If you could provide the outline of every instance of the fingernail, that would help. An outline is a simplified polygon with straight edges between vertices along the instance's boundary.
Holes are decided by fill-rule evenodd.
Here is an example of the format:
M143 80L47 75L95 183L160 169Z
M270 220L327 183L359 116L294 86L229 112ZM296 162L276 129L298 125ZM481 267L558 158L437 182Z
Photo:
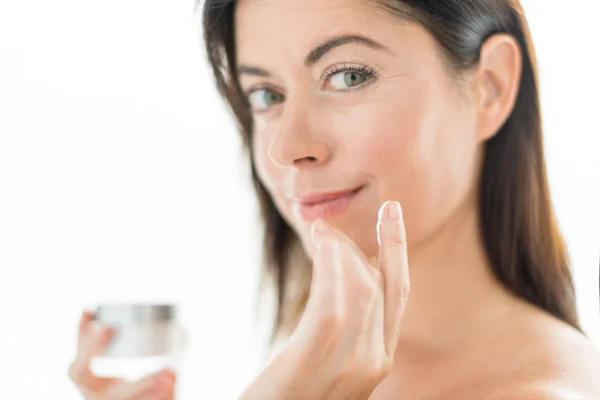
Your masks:
M161 376L165 379L169 380L170 381L175 381L176 376L174 372L168 369L164 369L166 370L161 371Z
M387 202L386 203L386 219L389 221L399 221L401 217L401 211L400 204L396 201L389 201Z
M377 240L380 247L382 243L381 240L381 224L385 221L399 221L401 217L401 211L400 204L396 201L386 201L380 208L378 212L378 222L376 226Z
M311 227L311 236L314 242L318 243L320 239L320 235L321 235L330 231L331 231L331 229L328 224L326 224L324 220L320 219L316 219L313 223Z
M169 372L163 371L159 374L159 377L160 385L163 389L167 390L171 390L175 384L175 376Z

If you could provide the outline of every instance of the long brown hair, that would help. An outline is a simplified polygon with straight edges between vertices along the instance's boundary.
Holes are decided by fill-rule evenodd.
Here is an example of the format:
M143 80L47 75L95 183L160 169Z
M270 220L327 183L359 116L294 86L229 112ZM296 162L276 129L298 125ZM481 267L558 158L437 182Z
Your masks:
M576 308L575 296L567 251L552 209L543 150L541 116L535 55L525 16L519 0L372 0L374 4L401 18L418 22L434 36L451 68L457 72L478 64L482 44L492 35L499 33L511 34L517 41L523 54L522 75L517 100L512 113L496 135L486 143L479 195L479 208L484 242L495 275L502 284L515 294L580 330ZM309 289L310 263L298 250L300 240L279 213L251 163L252 175L265 226L263 284L270 279L276 288L277 308L273 336L290 333L302 311ZM247 150L252 147L252 117L236 78L236 60L233 23L235 0L205 0L203 12L203 25L206 49L219 91L228 103L237 121Z

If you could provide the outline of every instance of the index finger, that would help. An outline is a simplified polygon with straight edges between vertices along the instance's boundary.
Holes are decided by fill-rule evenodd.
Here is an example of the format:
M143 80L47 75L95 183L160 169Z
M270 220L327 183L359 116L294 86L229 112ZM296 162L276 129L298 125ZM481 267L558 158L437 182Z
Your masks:
M384 286L385 328L384 327L387 356L393 356L397 343L401 324L410 290L409 271L405 227L400 204L395 201L387 201L380 209L377 227L378 239L380 247L379 252L379 268L383 276Z

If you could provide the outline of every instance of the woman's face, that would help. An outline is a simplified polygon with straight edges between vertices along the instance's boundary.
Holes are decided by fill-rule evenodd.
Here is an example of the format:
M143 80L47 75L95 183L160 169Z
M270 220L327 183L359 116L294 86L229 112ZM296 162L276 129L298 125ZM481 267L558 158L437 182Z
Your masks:
M235 37L240 83L253 109L253 157L259 177L271 195L279 211L298 234L309 254L313 252L310 230L312 220L320 216L347 235L371 257L377 254L376 225L378 209L386 200L398 200L402 206L411 247L433 234L462 205L472 198L481 146L476 133L475 108L471 105L468 75L459 83L447 67L433 38L420 25L404 22L368 2L352 0L239 0L235 20Z

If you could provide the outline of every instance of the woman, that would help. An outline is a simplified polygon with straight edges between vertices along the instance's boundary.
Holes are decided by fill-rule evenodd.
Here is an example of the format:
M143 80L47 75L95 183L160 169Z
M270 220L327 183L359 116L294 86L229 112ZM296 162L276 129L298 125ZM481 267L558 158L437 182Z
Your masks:
M274 355L242 395L242 399L377 399L573 399L600 398L600 357L579 329L567 253L552 211L544 162L535 57L523 11L517 0L301 0L206 0L204 7L206 45L219 89L233 110L252 160L253 175L266 227L265 244L267 276L274 278L278 296ZM108 340L108 332L90 340L85 316L82 325L82 352L71 371L82 390L108 398L140 399L163 393L150 379L129 385L99 382L87 372L87 359ZM168 396L173 380L169 376L163 389Z

